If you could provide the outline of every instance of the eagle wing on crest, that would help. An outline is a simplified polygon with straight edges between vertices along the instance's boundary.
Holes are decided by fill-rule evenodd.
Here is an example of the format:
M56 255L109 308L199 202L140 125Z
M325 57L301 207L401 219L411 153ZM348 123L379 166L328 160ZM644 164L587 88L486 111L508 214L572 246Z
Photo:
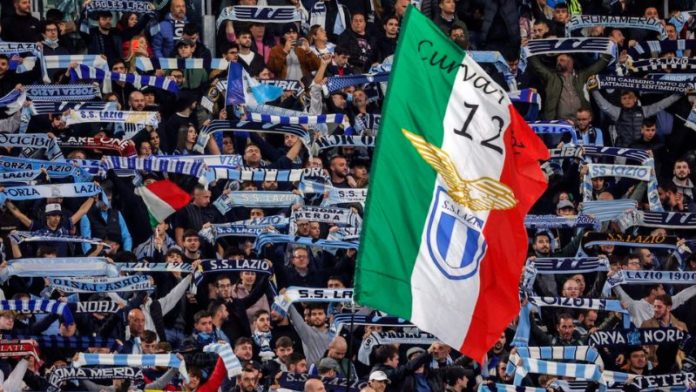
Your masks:
M488 177L484 177L473 180L465 180L460 177L454 164L448 153L426 141L423 137L402 129L404 136L411 142L422 158L440 174L447 185L448 193L453 200L475 211L486 210L503 210L513 208L517 202L512 191L507 185Z

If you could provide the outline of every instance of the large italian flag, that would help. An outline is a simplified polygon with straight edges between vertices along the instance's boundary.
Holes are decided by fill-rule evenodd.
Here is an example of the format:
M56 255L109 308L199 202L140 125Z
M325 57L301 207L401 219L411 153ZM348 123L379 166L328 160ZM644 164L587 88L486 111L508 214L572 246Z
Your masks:
M150 223L152 227L163 221L172 214L186 206L191 201L191 196L180 188L170 180L167 179L154 182L146 186L142 186L136 187L134 193L142 198L148 210Z
M356 272L356 302L409 320L466 355L480 360L519 311L518 285L527 250L527 238L523 223L524 216L547 186L538 161L548 158L548 151L512 106L505 92L462 50L416 9L409 7L402 26L389 84L374 160Z

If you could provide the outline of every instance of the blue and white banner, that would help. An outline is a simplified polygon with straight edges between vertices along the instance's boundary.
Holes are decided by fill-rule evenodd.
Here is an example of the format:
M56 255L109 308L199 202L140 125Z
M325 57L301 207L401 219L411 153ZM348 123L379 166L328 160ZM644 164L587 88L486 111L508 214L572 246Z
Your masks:
M194 147L194 151L201 153L204 151L210 137L213 133L222 131L241 132L261 132L297 135L308 148L311 142L311 137L309 131L298 125L289 125L263 124L245 121L236 122L227 120L212 120L206 127L201 129Z
M237 22L277 23L285 24L291 22L299 22L303 20L300 10L294 6L261 6L239 5L237 6L230 6L223 9L216 22L216 29L219 29L222 23L227 20Z
M301 181L305 173L305 169L278 170L276 169L253 169L249 168L235 169L230 169L219 167L210 167L204 174L209 182L219 179L226 179L236 181L244 181L263 182L267 181L286 182L292 182Z
M217 260L211 259L209 260L203 260L201 264L201 272L206 273L222 273L220 272L230 273L234 272L237 273L246 271L247 272L253 272L261 274L270 275L273 273L272 267L268 260L262 259L227 259Z
M108 71L108 62L103 56L99 55L50 55L45 57L45 62L47 69L67 69L74 63L83 65Z
M63 113L69 110L88 110L103 111L110 105L106 102L62 102L31 102L30 108L28 108L31 115L42 115Z
M330 207L304 206L293 211L291 218L294 222L301 220L326 223L341 226L346 226L359 227L362 221L359 215L351 209L346 208Z
M205 162L201 159L183 159L186 157L150 157L146 158L109 156L104 158L103 165L104 170L134 170L148 172L182 174L190 175L198 178L203 175L205 168Z
M7 55L9 59L16 55L30 53L38 59L41 66L41 70L43 81L46 83L50 83L51 81L47 73L47 69L44 62L42 46L40 43L24 42L0 42L0 53ZM28 62L27 58L24 62Z
M290 125L306 125L329 124L341 124L348 118L343 114L340 113L336 114L331 114L311 115L291 117L292 116L281 116L266 114L246 112L246 119L250 121L256 122L277 124Z
M573 15L566 24L566 35L570 36L572 31L580 29L598 26L637 29L642 29L654 31L660 34L659 39L666 39L667 37L664 27L661 20L656 18L618 16L598 15Z
M28 85L24 87L28 98L34 102L44 102L87 101L102 97L98 87L92 84L71 84L67 85Z
M367 195L368 188L331 188L329 191L329 195L322 201L321 206L330 206L342 204L349 204L356 203L364 205Z
M359 241L347 241L333 240L315 239L311 237L294 236L294 235L274 233L263 233L257 237L255 244L255 249L258 254L266 245L280 243L286 243L309 246L312 247L319 247L327 249L359 249Z
M86 123L106 123L129 124L133 124L141 126L150 126L157 128L159 124L159 112L131 111L103 110L104 111L88 110L71 110L65 118L67 125Z
M175 272L192 273L193 271L191 264L185 263L158 263L143 261L137 262L119 263L118 268L120 272Z
M369 74L359 74L340 76L328 77L326 85L330 94L332 93L351 86L360 85L371 83L387 82L389 78L389 72L379 72L381 73Z
M675 328L640 328L642 329L622 330L598 330L590 334L588 338L588 344L597 347L610 347L615 348L621 346L634 346L657 345L681 342L688 334L685 332Z
M126 277L112 278L78 278L74 279L66 278L49 278L49 285L52 289L59 290L66 293L93 293L116 292L147 291L155 288L149 276L143 275L135 275Z
M689 40L680 39L678 40L660 40L662 41L653 40L637 42L635 46L628 49L628 54L632 59L636 60L640 57L645 55L650 56L655 56L659 57L659 55L665 52L675 52L696 49L696 40L691 39Z

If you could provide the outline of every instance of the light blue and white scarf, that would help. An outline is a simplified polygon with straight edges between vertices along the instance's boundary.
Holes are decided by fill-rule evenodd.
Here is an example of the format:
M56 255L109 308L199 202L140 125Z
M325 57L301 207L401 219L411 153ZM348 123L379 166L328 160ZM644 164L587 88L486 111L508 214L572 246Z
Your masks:
M376 346L389 344L420 345L430 345L439 340L434 335L424 332L413 333L390 331L384 332L373 332L366 338L361 343L357 357L360 362L366 365L370 365L370 356L373 350Z
M111 249L110 245L96 238L90 238L78 236L54 234L47 230L41 230L32 232L26 231L15 231L8 235L10 240L18 244L24 242L58 242L81 243L85 243L95 245L100 245L107 249Z
M3 204L5 199L16 200L33 200L45 198L76 198L92 196L102 193L101 187L95 183L83 182L84 183L66 184L59 184L28 186L18 186L5 188L4 192L0 193L0 204Z
M221 195L213 204L223 215L235 207L260 208L286 208L296 204L303 204L304 202L300 196L290 192L270 191L239 191Z
M71 176L75 177L76 181L85 181L91 178L86 170L80 167L75 167L71 163L64 161L49 161L25 158L21 158L4 156L0 156L0 171L12 172L21 171L40 171L43 167L50 177L63 178L61 177ZM98 172L98 169L93 172Z
M620 301L607 299L581 298L553 297L549 297L529 296L528 298L530 305L538 307L562 307L572 309L580 309L604 311L628 313L621 305Z
M290 125L306 125L329 124L342 124L347 118L343 113L333 114L310 115L298 116L282 116L267 114L247 112L246 115L246 119L250 121L256 122L277 124Z
M0 53L7 55L10 59L13 55L18 54L29 53L36 57L39 61L39 66L41 66L41 70L43 81L46 83L50 83L51 81L48 75L46 66L44 62L42 47L40 43L20 42L0 42Z
M28 171L2 172L0 172L0 183L34 183L32 182L42 175L42 171L33 171Z
M628 55L635 60L644 55L653 55L658 56L664 52L675 52L696 49L696 40L688 40L680 39L678 40L663 40L661 41L653 40L637 42L635 46L628 49Z
M49 278L49 285L52 289L61 291L67 293L93 293L116 292L145 291L151 290L155 288L148 276L144 275L136 275L127 277L113 278L98 278L90 279Z
M304 169L279 170L275 169L252 168L230 169L219 167L209 167L204 175L209 182L220 179L226 179L236 181L243 181L263 182L267 181L284 182L292 182L301 181L305 173Z
M95 354L79 353L77 359L71 362L73 367L92 366L119 366L142 367L165 367L178 369L181 376L188 382L189 378L184 361L179 359L175 354Z
M585 145L581 147L586 155L594 157L608 157L632 159L638 161L641 165L645 165L652 158L647 150L627 148L617 147L608 147L592 145Z
M158 112L121 111L117 110L101 110L103 111L79 109L81 110L70 110L68 114L64 118L67 125L87 123L104 123L127 124L132 124L143 127L150 126L157 128L159 124Z
M261 125L257 123L252 123L245 121L235 122L224 120L213 120L205 128L201 129L194 147L194 151L202 153L207 145L209 137L214 133L222 131L243 132L264 132L297 135L307 147L311 144L311 137L309 131L300 126L292 125L277 125L269 124Z
M103 162L103 170L131 170L142 171L150 173L164 173L183 174L196 177L200 177L204 174L205 166L204 159L185 159L182 157L150 157L146 158L107 156Z
M525 227L528 229L538 229L561 228L596 228L599 230L599 224L596 219L585 215L582 215L569 217L554 215L527 215L525 218Z
M185 263L158 263L143 261L137 262L119 263L118 268L120 272L175 272L192 273L193 271L191 264Z
M54 300L2 300L0 303L0 311L7 311L9 310L21 313L52 313L61 316L65 324L70 325L74 323L73 315L66 302Z
M47 69L67 69L71 64L75 63L108 71L108 63L106 59L100 55L50 55L45 57L45 62Z
M212 226L201 229L198 234L212 244L214 244L217 239L223 237L255 237L264 232L269 230L266 228L250 228L243 225L237 225L229 223L224 224L215 224Z
M639 284L643 285L659 283L666 284L676 284L693 285L696 281L696 272L684 271L660 271L638 270L620 270L614 275L608 278L607 281L611 287L626 284Z
M0 97L0 108L7 108L5 111L6 114L11 115L15 113L21 109L26 100L26 94L19 90L11 90L9 93L2 97Z
M29 258L10 260L8 266L0 272L0 280L4 282L11 276L30 277L71 277L80 276L85 277L102 275L103 276L117 277L119 274L117 267L105 258L99 257L66 257L64 258Z
M657 190L657 181L652 160L648 160L645 165L641 166L631 165L589 164L589 169L583 180L583 195L584 201L590 201L593 197L593 191L591 179L599 177L620 177L643 181L647 181L647 193L649 205L651 211L664 211Z
M95 12L102 11L115 12L128 13L147 14L154 15L156 9L154 3L148 1L140 0L93 0L84 8L88 12Z
M580 210L583 215L591 215L601 222L611 221L618 218L627 210L636 210L638 201L630 199L618 199L616 200L597 200L583 201L580 205Z
M329 189L329 195L322 201L321 206L330 206L342 204L347 204L358 203L364 205L367 195L368 188L334 188Z
M229 379L238 376L242 371L242 367L241 363L234 353L229 343L212 343L203 347L203 352L213 353L217 353L222 360L224 364L227 371L227 375Z
M359 215L352 210L347 208L310 206L304 206L293 211L291 217L292 221L304 220L318 222L327 223L340 226L346 226L359 227L362 221Z

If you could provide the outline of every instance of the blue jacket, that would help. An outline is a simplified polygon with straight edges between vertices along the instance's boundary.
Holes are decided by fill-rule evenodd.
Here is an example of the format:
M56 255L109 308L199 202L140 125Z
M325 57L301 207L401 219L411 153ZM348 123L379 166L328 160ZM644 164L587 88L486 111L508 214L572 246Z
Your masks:
M169 57L170 53L174 50L174 45L176 38L180 38L182 31L175 35L175 28L176 22L171 13L167 13L164 19L159 24L159 31L152 37L152 44L155 57L160 58L165 57ZM188 22L188 20L184 18L182 25Z

